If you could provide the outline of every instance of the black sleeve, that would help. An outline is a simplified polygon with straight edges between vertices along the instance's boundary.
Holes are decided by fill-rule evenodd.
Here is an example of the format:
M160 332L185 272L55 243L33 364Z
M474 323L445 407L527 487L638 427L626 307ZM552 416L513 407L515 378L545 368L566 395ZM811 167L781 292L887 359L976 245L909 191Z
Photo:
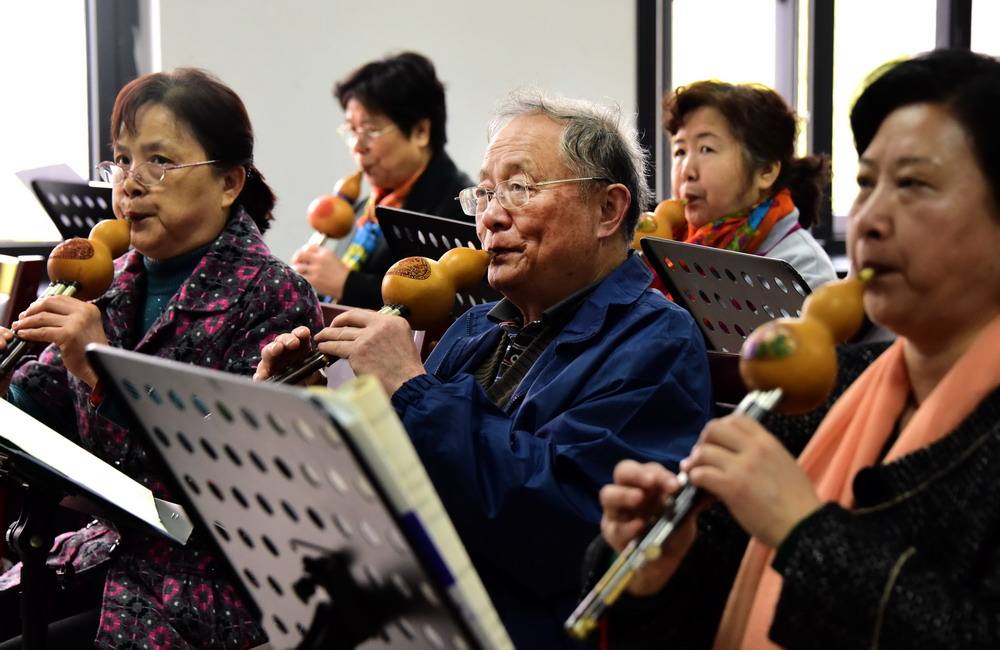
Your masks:
M339 302L347 306L371 309L379 309L383 305L381 295L381 285L384 274L396 260L383 237L361 271L353 271L348 273L344 286L341 298Z
M798 535L783 552L782 563L774 565L784 578L770 637L781 645L800 646L805 639L823 639L813 647L836 648L856 647L903 648L996 648L1000 642L1000 615L995 586L1000 580L1000 557L995 530L979 569L983 586L971 587L956 582L948 571L964 558L945 559L917 549L890 527L860 520L836 504L828 504L802 522Z

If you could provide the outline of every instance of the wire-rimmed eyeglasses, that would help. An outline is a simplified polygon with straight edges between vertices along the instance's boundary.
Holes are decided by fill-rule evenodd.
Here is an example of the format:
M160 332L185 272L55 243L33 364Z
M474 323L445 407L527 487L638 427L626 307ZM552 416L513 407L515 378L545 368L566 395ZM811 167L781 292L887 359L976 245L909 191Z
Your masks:
M217 159L198 162L181 164L160 163L152 161L146 161L131 168L127 165L111 161L100 162L96 167L102 181L117 185L122 184L130 173L134 180L147 187L158 185L163 181L168 171L179 169L219 163Z
M613 182L605 177L580 177L574 178L553 180L531 183L519 180L508 180L497 183L494 189L477 186L463 189L456 198L460 203L464 213L470 216L478 216L485 212L490 200L496 197L500 205L506 210L522 207L530 201L532 191L536 191L548 186L559 184L592 181Z
M391 123L379 128L362 127L356 128L347 121L338 127L337 131L349 146L353 146L357 141L362 140L369 142L375 141L387 133L398 127L395 124Z

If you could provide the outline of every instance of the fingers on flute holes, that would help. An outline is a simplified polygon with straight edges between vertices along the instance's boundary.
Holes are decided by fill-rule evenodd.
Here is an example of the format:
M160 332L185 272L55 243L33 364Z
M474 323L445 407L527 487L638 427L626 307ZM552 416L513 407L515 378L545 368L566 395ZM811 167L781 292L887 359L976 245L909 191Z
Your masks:
M631 490L622 487L618 485L610 484L602 487L599 492L599 500L606 513L611 513L616 515L628 502L628 494Z
M739 492L734 483L733 477L729 476L727 472L717 467L709 465L704 465L693 468L689 475L691 480L691 484L712 494L724 500L728 496Z
M602 519L601 526L601 534L610 545L617 551L621 551L629 541L638 535L642 528L642 524L638 521L624 522L613 520Z
M315 339L317 343L335 343L345 341L350 341L356 339L358 328L346 326L338 326L334 325L323 330L318 334Z
M280 346L279 353L288 350L293 350L298 348L300 343L300 339L292 333L286 333L280 335L276 338L274 343Z
M630 541L640 536L646 528L646 521L643 519L635 519L618 524L618 529L617 533L621 540L621 546L623 547Z
M673 492L677 487L675 478L671 472L657 462L649 462L639 465L635 470L634 476L631 483L642 488L647 491L658 493L664 492L669 493Z
M613 471L613 481L620 484L628 482L632 482L640 470L641 464L636 461L630 459L626 459L619 462L615 467Z
M606 501L601 501L606 513L614 520L623 521L635 519L644 519L659 512L662 508L662 500L658 494L634 488L618 488L618 490L609 493Z

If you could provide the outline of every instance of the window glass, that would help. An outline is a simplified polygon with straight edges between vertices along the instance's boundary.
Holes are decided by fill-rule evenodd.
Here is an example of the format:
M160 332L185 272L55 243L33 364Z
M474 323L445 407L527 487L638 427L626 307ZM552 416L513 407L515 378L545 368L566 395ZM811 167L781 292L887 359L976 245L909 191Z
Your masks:
M808 154L808 143L809 121L811 117L809 104L810 62L811 51L810 32L810 2L799 2L798 11L796 62L796 69L797 81L795 110L799 118L799 127L796 145L796 156L803 157Z
M58 232L32 194L13 173L20 170L57 164L67 164L83 178L89 178L86 35L85 3L78 0L54 0L50 2L13 2L0 4L0 64L6 92L0 114L3 131L0 149L0 190L5 215L18 215L18 218L0 217L0 241L55 241L59 239Z
M877 2L852 0L835 3L834 33L832 180L832 204L835 234L842 237L846 230L846 216L856 194L857 158L849 122L850 108L863 87L864 80L877 67L891 60L914 55L934 48L936 33L936 0L881 0Z
M995 0L972 0L971 33L970 44L972 50L994 56L1000 56L1000 32L997 28L1000 24L1000 3Z
M670 79L673 88L701 80L712 79L733 83L760 83L773 88L775 83L775 37L776 31L775 0L743 0L737 3L730 0L673 0L671 4ZM672 164L673 157L668 156L668 164Z
M757 82L773 87L775 80L775 0L744 0L738 3L727 0L673 0L671 12L671 82L674 87L702 79L717 79L729 82Z

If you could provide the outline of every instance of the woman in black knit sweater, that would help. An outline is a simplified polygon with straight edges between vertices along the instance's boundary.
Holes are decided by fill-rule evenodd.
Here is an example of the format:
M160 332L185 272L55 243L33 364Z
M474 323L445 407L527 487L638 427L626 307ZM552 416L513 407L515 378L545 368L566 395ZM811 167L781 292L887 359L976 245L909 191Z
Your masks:
M662 559L646 566L611 614L607 637L612 647L757 648L923 648L1000 647L1000 236L1000 127L994 113L1000 102L1000 61L965 51L938 51L889 67L872 81L853 107L851 119L860 158L859 194L850 214L848 244L855 269L872 268L876 276L865 288L864 303L868 316L898 335L895 343L846 347L839 351L840 373L836 394L818 412L799 418L773 416L760 424L742 415L711 421L682 467L693 483L719 500L672 541ZM662 466L624 462L616 469L615 483L602 489L604 540L617 551L637 534L678 483ZM592 572L601 572L607 547L593 547Z

